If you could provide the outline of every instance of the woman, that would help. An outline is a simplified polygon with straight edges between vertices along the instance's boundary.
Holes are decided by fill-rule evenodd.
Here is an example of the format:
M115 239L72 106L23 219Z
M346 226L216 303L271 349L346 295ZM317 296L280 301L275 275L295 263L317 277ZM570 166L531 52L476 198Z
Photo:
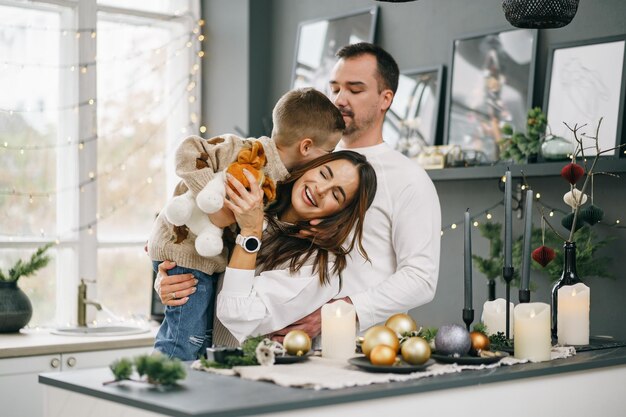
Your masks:
M339 151L320 157L294 172L286 182L279 184L277 191L278 199L264 213L262 202L263 193L255 183L248 192L237 180L229 179L227 207L233 211L243 237L264 238L259 252L246 251L242 246L236 245L225 274L223 287L217 299L217 316L240 342L250 335L266 334L282 328L307 315L332 299L339 291L341 285L340 274L346 264L347 253L356 245L366 260L368 256L361 247L362 225L365 213L373 200L376 190L376 177L373 169L362 155L349 151ZM176 284L165 286L165 281L160 290L161 297L167 299L168 291L178 291ZM268 226L262 232L264 216ZM311 226L310 221L315 219L316 226Z

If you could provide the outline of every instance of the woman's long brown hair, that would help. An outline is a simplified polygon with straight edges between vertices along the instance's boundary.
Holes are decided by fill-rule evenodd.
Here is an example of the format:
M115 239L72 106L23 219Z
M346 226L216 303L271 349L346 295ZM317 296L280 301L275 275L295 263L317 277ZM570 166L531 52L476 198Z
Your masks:
M288 263L291 272L296 272L314 256L313 272L318 271L320 281L320 285L329 284L331 274L336 274L341 278L341 273L346 265L346 256L356 246L360 254L369 261L368 256L362 245L363 224L365 213L372 203L376 192L377 184L375 171L363 155L350 151L338 151L317 158L292 173L288 179L277 186L277 199L266 210L267 229L263 238L263 244L258 259L258 265L267 270L279 268ZM357 168L359 183L356 193L348 205L336 213L323 219L320 224L313 226L307 221L290 224L278 220L291 203L293 185L305 172L335 160L345 160L351 163ZM334 266L330 272L328 266L330 254L335 257ZM306 238L301 235L302 230L311 237ZM348 244L344 246L351 234Z

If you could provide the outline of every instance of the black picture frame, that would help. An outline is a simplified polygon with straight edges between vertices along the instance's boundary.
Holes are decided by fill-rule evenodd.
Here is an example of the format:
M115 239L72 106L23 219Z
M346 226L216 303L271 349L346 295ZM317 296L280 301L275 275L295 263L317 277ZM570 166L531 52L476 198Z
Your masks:
M576 124L586 126L580 131L594 137L600 116L604 118L598 135L600 150L609 149L625 143L623 130L626 89L626 34L614 36L576 41L552 45L549 49L544 96L544 107L551 133L565 138L573 143L573 135L563 121L572 127ZM595 144L593 139L582 137L586 156L596 155ZM616 149L613 153L603 154L615 157L624 154ZM621 58L615 53L621 53Z
M345 45L362 41L374 43L378 12L378 5L365 9L357 10L349 13L323 18L317 18L299 23L292 72L291 88L313 87L328 94L328 84L330 73L336 61L335 52Z
M383 127L383 137L389 145L409 157L416 157L423 147L437 145L441 124L441 107L445 81L445 66L441 64L433 66L421 67L401 72L397 91L391 107L387 113Z
M499 149L498 142L502 139L501 128L506 122L517 131L526 131L527 113L532 104L535 67L536 61L538 31L534 29L505 28L457 38L452 43L451 66L448 76L445 117L445 134L444 143L459 146L465 155L465 159L475 164L493 163L499 160Z

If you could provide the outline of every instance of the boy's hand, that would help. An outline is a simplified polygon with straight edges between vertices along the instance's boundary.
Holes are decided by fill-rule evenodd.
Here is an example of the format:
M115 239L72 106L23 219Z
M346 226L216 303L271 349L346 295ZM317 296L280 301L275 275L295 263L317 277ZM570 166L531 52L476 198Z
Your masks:
M236 223L235 217L232 211L228 207L224 206L220 210L214 213L208 214L210 221L216 226L220 228L224 228L229 226L232 224Z

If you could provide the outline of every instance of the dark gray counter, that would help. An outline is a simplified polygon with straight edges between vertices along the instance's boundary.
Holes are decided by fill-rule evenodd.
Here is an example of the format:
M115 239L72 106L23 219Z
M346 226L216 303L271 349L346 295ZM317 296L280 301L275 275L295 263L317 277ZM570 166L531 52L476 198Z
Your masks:
M129 382L104 386L102 382L112 379L112 373L106 368L58 373L41 374L39 378L40 383L154 412L175 416L242 416L307 408L411 394L506 381L617 366L626 365L626 347L579 353L573 357L542 363L532 363L481 370L470 370L459 373L419 379L412 381L381 384L335 390L318 391L294 388L285 388L269 383L243 380L236 377L226 377L197 371L189 370L187 378L176 388L165 390L147 387L141 384Z

